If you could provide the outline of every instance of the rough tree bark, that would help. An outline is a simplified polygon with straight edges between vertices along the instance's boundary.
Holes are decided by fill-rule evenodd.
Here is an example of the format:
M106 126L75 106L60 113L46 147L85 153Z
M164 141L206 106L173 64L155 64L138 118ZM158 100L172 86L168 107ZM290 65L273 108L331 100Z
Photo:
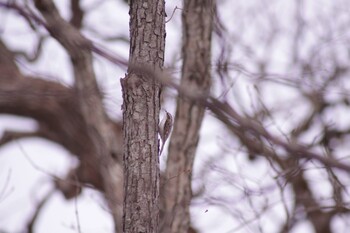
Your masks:
M158 143L158 120L160 105L160 84L154 79L136 71L133 67L143 67L153 69L162 69L164 57L165 35L165 4L163 0L149 0L145 1L130 1L130 52L128 73L125 78L121 81L123 93L123 121L124 143L124 204L123 227L124 232L158 232L159 216L159 177L160 177L158 152L159 148Z
M92 50L101 55L91 44L79 31L84 14L79 5L79 0L71 0L72 17L69 24L58 13L52 0L35 0L38 12L28 11L20 1L0 1L0 8L8 9L21 14L40 38L35 49L39 51L42 47L45 36L40 35L37 25L44 26L51 34L52 38L60 42L71 58L75 81L74 87L68 87L50 80L24 74L20 68L23 55L30 63L40 56L40 52L33 56L21 51L13 51L0 38L0 113L28 117L37 121L39 127L33 132L6 130L0 139L0 146L26 137L41 137L64 146L72 155L77 157L80 162L76 168L72 168L65 179L53 177L56 189L62 192L67 199L78 196L82 185L92 186L105 194L117 226L121 226L122 181L121 160L122 146L121 123L109 119L102 106L102 97L97 87L95 76L92 66ZM221 102L210 98L201 100L228 128L248 151L258 159L267 159L277 173L276 179L290 185L294 197L292 211L286 210L287 219L279 232L288 232L299 222L306 219L313 225L315 232L332 232L333 217L344 216L350 212L346 200L346 188L337 177L337 169L349 172L350 168L347 162L331 152L338 147L338 141L344 141L348 138L350 130L334 128L327 124L320 126L323 133L322 139L314 141L310 144L305 145L302 138L318 123L326 111L332 111L335 106L349 106L349 100L345 97L336 101L327 99L329 87L334 88L338 82L343 84L349 71L349 67L336 62L330 72L323 74L327 81L320 86L316 85L309 89L293 78L282 79L299 88L301 96L311 103L313 111L298 123L285 140L268 132L268 128L264 128L265 117L260 118L259 115L270 114L266 108L255 110L256 114L239 115L227 102ZM168 163L167 186L168 195L164 195L164 199L171 198L167 203L169 228L176 229L185 228L189 221L188 206L190 199L190 175L184 172L193 162L193 157L196 142L187 142L183 144L191 152L182 153L180 158L171 153ZM334 200L335 205L324 206L324 199L319 199L313 187L314 180L308 179L307 172L310 168L305 161L316 161L326 168L334 194L330 200ZM314 64L314 57L302 62L297 55L293 56L294 65L290 68L301 70L312 78L305 77L305 81L311 81L320 74L319 66ZM195 110L178 107L177 118L180 123L183 118L183 114L193 118L186 123L191 127L196 123ZM188 45L193 35L197 35L196 23L188 24L184 20L185 36ZM187 1L183 18L196 17L202 10L192 11L188 9L190 3L203 4L207 1ZM296 29L295 45L293 51L298 55L304 47L300 38L300 30ZM258 83L264 81L266 67L273 63L267 60L257 62L263 71ZM187 65L189 57L198 57L192 47L183 50ZM319 146L326 148L328 157L312 151ZM146 15L144 10L149 4L144 2L142 8L134 7L134 11ZM179 129L174 134L174 138L170 149L176 151L176 139ZM27 231L31 233L35 222L34 218L28 224ZM185 82L182 87L198 79L195 76ZM230 43L222 43L222 49L229 50ZM298 22L305 22L301 15L297 11ZM275 146L285 149L286 153L279 153ZM192 139L193 134L187 134L182 140ZM241 37L233 42L239 46ZM145 27L141 27L139 32L146 33ZM152 48L151 40L145 40L148 44ZM316 56L321 62L325 62L322 57ZM37 13L41 13L43 17L36 18ZM203 46L202 41L193 46ZM182 133L194 132L192 128ZM145 57L151 55L145 49ZM197 65L192 65L193 70L197 70ZM146 23L152 20L146 16ZM194 84L188 88L196 87L200 88ZM179 122L175 128L182 126ZM295 10L302 11L300 6ZM111 56L103 56L110 60ZM222 66L226 71L228 66ZM183 105L182 100L177 101ZM176 162L173 166L171 160ZM320 41L324 43L323 37Z
M162 232L184 233L188 231L190 224L189 208L192 196L191 185L191 178L192 168L199 139L199 132L203 119L205 108L204 106L187 99L179 97L177 101L177 106L173 131L170 142L166 173L164 207L165 205L165 221L162 225ZM211 42L211 37L213 21L213 0L185 0L182 13L183 33L183 44L182 53L183 59L181 87L187 90L195 90L202 94L208 94L210 88Z

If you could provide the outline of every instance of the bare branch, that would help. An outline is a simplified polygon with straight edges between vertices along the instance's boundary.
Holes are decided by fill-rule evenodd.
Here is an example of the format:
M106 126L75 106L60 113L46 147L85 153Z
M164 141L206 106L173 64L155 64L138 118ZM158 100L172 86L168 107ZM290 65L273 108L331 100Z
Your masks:
M41 137L40 133L38 132L27 132L9 131L4 131L3 135L0 139L0 146L2 146L7 143L11 142L15 140L24 138L29 137Z
M79 29L81 28L83 20L84 15L84 11L81 9L80 4L80 0L71 0L71 5L72 19L71 17L70 24L71 24L75 27Z
M35 233L34 228L39 215L41 212L43 208L47 202L54 193L55 190L52 190L48 193L47 193L45 197L38 203L32 216L28 222L26 228L28 233Z

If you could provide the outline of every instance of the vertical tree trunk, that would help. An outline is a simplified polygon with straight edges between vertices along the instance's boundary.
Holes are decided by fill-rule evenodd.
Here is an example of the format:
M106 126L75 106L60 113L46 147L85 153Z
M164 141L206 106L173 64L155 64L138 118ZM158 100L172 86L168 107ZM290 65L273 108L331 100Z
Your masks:
M189 207L192 198L191 183L191 176L192 168L199 137L199 132L204 114L205 108L191 101L178 97L174 128L170 142L166 173L165 188L165 221L162 225L162 232L171 233L183 233L187 232L190 224ZM211 44L211 38L213 14L213 5L212 0L184 0L184 7L182 12L183 32L183 49L182 47L183 61L181 87L191 90L200 91L204 94L208 93L210 88Z
M121 81L123 92L123 111L124 153L124 205L123 228L124 232L133 232L137 233L146 232L158 232L159 212L159 174L158 139L158 120L160 105L160 84L154 79L145 76L136 71L131 67L135 66L156 69L160 69L163 67L165 36L165 17L164 0L130 1L130 48L129 67L127 76Z

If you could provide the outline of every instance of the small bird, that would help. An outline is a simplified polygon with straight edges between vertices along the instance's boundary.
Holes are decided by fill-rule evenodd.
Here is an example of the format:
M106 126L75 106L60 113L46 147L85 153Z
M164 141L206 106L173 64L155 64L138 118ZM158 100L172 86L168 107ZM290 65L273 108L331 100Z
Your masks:
M173 118L171 114L165 110L166 113L164 117L161 121L158 128L159 133L162 143L162 144L159 155L161 155L166 141L167 141L168 138L172 129L173 123Z

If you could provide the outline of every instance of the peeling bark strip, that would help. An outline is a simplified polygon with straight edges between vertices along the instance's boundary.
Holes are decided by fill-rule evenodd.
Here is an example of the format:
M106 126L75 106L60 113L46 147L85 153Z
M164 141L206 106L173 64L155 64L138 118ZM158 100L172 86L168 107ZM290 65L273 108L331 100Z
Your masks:
M160 84L154 79L143 75L129 67L128 72L125 78L121 80L123 95L123 116L124 148L124 201L123 232L133 232L138 233L147 232L151 233L158 232L159 212L159 179L160 173L159 169L158 144L158 120L160 105ZM137 66L150 67L153 69L160 69L163 67L165 36L165 17L164 0L144 0L142 1L131 1L130 10L130 52L129 63Z
M191 175L194 158L199 139L199 132L203 119L205 107L187 99L178 97L174 128L170 142L166 173L165 188L165 221L162 227L162 232L173 233L187 233L190 223L189 208L192 196L191 183ZM208 94L210 87L211 36L213 21L213 4L211 0L185 0L182 16L183 28L183 46L182 50L183 60L181 87L190 90L196 90L203 94Z

